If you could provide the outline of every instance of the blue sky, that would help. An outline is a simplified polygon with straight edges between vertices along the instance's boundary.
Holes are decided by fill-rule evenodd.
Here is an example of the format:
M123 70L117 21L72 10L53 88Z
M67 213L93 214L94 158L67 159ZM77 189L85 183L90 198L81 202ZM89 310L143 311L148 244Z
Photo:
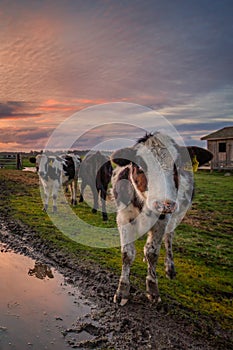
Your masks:
M0 98L0 127L1 133L0 150L21 150L42 149L55 128L74 113L84 108L98 104L116 102L129 102L152 108L163 115L180 133L187 144L206 145L199 138L204 135L228 125L233 125L233 2L229 0L199 0L195 1L183 0L128 0L121 1L107 0L92 0L10 1L0 1L0 75L1 79ZM84 130L96 123L94 115L92 120L80 120L80 127ZM111 118L97 116L99 124L111 122ZM151 125L156 129L156 122L152 115ZM95 140L101 141L101 134L97 134ZM118 132L114 128L113 135ZM122 131L120 127L119 138Z

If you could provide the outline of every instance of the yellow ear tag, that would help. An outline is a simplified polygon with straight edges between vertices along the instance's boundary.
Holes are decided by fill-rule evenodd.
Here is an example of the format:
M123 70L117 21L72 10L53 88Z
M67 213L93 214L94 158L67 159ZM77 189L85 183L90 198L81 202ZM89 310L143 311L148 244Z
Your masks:
M192 158L192 162L193 172L197 172L199 164L198 159L197 161L196 155Z
M50 160L49 165L50 166L54 165L53 164L53 160Z

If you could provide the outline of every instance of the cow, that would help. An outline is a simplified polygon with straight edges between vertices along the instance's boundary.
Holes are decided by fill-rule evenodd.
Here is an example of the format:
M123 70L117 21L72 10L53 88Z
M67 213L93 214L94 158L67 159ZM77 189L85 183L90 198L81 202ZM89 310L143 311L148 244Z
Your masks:
M77 154L71 153L67 153L69 154L64 154L59 157L63 158L66 163L65 167L63 164L63 171L65 171L68 175L69 173L69 179L67 182L64 177L63 181L63 185L64 183L66 186L66 191L67 193L69 189L70 190L71 196L71 204L73 205L77 205L77 199L78 179L79 171L82 160L81 159Z
M117 290L114 296L114 302L124 306L129 299L130 283L130 269L135 257L134 241L143 234L147 232L147 239L144 249L144 259L147 263L146 292L148 299L157 304L160 300L156 269L162 240L164 240L166 250L165 265L166 276L171 279L175 277L176 273L173 259L172 242L175 227L179 224L191 204L194 189L193 182L193 169L204 164L212 159L212 153L200 147L181 147L171 138L160 133L146 134L146 135L137 141L133 147L118 150L113 153L111 159L117 166L114 170L112 178L112 190L117 208L117 223L121 241L122 263L122 270Z
M92 212L96 214L98 207L98 198L100 194L102 206L102 215L103 221L107 221L108 217L106 209L106 198L108 186L111 180L112 172L113 169L111 163L110 159L104 155L100 151L96 151L98 152L92 154L88 154L84 159L81 165L79 175L82 180L81 185L80 191L81 193L79 202L83 202L85 197L83 197L85 186L89 185L93 194L94 203L93 204Z
M81 159L78 155L71 153L60 155L48 155L44 153L36 156L36 158L30 158L31 162L36 164L36 168L39 175L40 179L43 189L45 197L43 210L47 212L50 194L52 194L53 204L53 210L54 214L57 210L57 200L58 192L61 186L64 185L69 187L71 192L71 204L76 206L77 202L77 191L78 173L81 162Z

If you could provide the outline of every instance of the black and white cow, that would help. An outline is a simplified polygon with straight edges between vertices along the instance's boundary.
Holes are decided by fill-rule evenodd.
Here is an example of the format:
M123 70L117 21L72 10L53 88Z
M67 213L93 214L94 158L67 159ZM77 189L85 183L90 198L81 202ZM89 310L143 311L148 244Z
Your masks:
M160 133L147 135L139 140L134 147L118 150L112 156L112 160L117 166L113 173L112 179L113 191L117 207L117 222L121 240L122 260L122 271L117 290L113 300L123 305L128 301L130 286L130 267L135 257L134 241L143 234L147 232L147 241L144 247L144 256L148 266L146 281L147 298L154 303L160 301L156 270L156 266L162 241L164 239L166 249L165 268L167 277L174 278L176 273L173 259L172 246L172 240L175 228L182 219L191 203L193 194L193 167L201 166L212 159L212 154L207 150L197 147L182 147L177 145L173 139Z
M81 159L78 155L69 153L70 154L58 155L53 155L41 154L37 155L35 159L31 158L30 161L36 163L37 172L38 172L43 189L45 198L44 199L44 205L43 210L47 212L50 195L52 195L53 203L53 212L57 212L57 200L59 188L63 185L70 187L71 197L71 204L76 205L77 203L77 188L78 176L79 168L81 163Z

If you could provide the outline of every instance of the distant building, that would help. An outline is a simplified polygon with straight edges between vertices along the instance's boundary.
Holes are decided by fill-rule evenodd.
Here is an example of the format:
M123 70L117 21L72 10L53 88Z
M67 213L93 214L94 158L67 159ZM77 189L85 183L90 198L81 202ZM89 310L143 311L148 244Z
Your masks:
M211 162L211 169L216 170L233 170L233 126L229 126L231 127L226 127L219 130L203 137L202 136L201 140L207 140L207 149L213 153L213 159Z

